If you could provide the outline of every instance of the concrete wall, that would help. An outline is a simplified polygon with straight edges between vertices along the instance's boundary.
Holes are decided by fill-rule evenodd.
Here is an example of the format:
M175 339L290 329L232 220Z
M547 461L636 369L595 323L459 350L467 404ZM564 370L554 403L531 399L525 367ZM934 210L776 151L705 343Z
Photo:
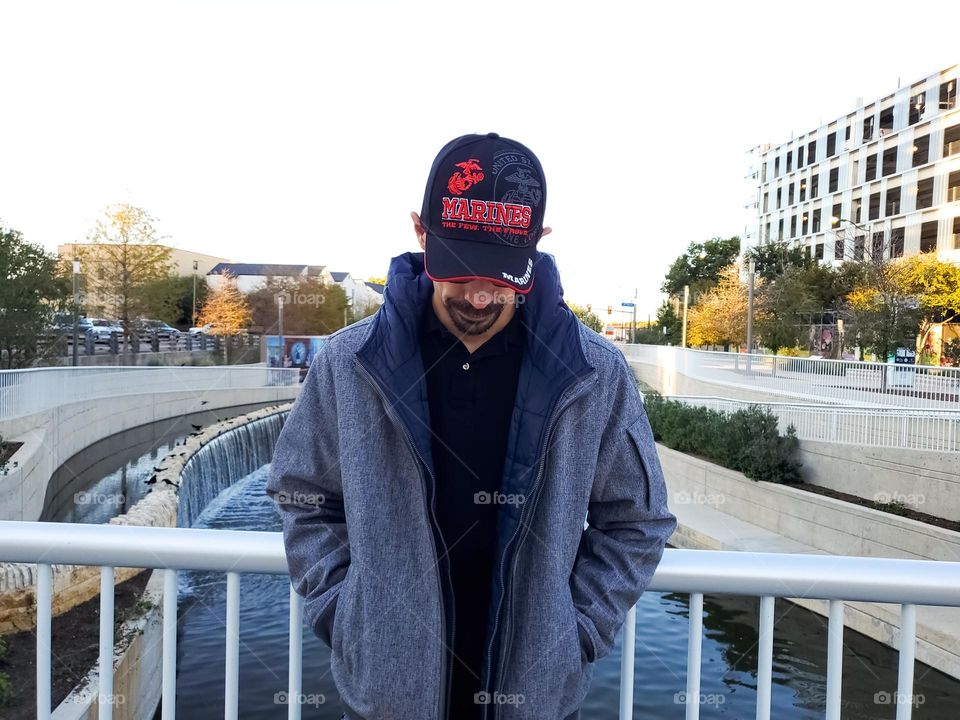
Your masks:
M960 560L960 533L781 485L750 480L738 473L659 445L658 451L679 525L669 543L675 547L748 551L785 552L948 561ZM960 649L955 641L960 634L960 608L918 607L917 659L953 677L960 678ZM896 649L899 641L899 612L898 605L852 602L845 604L845 626ZM829 614L826 600L787 599L825 617Z
M295 398L302 386L298 385L218 390L171 392L116 397L64 404L48 410L14 420L0 421L0 434L6 441L23 442L22 446L8 462L9 469L6 475L0 475L0 519L34 521L40 518L49 481L58 468L81 450L104 438L135 426L190 414L201 410L257 404L261 405L281 403Z
M782 394L768 393L720 383L715 383L694 379L679 373L674 369L668 369L628 358L628 362L638 380L664 395L683 395L712 396L758 402L783 402L791 400ZM810 402L817 402L813 398Z

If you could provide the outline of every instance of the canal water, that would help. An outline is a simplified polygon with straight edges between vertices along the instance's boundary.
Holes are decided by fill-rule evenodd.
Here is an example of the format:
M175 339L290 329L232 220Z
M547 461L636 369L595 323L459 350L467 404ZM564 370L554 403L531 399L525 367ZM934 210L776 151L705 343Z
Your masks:
M240 717L253 719L286 718L289 585L286 577L242 575L240 597ZM701 703L700 718L750 718L755 716L759 600L752 597L705 597ZM177 717L214 717L223 703L225 578L222 574L190 571L181 574L177 704ZM634 716L637 720L683 718L688 607L687 595L649 592L642 597L637 611ZM826 688L826 619L783 600L777 601L771 717L780 720L823 718ZM845 720L878 720L896 717L890 699L896 689L897 653L848 629L845 635L843 690ZM265 465L219 493L193 521L193 527L280 531L280 517L264 491L268 469ZM303 669L304 718L339 720L341 713L329 668L329 650L305 629ZM960 715L960 683L918 662L915 677L916 708L914 718L954 720ZM595 669L593 687L581 711L582 720L613 720L618 717L620 652L619 644Z

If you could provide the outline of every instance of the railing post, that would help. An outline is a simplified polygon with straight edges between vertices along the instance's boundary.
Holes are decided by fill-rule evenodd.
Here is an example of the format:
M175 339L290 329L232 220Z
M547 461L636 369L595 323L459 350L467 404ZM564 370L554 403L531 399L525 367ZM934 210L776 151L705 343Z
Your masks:
M113 707L113 666L114 644L114 567L102 566L101 571L100 596L100 608L99 682L98 720L111 720Z
M898 680L896 699L896 720L911 720L914 699L913 690L916 637L916 604L905 603L901 605L901 623L899 645L899 657Z
M225 689L224 720L237 720L238 714L239 654L239 574L235 572L227 572L226 601L226 644Z
M760 600L760 623L758 644L757 701L756 716L757 720L770 720L771 700L772 666L775 597L769 596L763 596Z
M844 620L844 602L837 600L829 600L829 607L827 670L826 720L841 720L841 699Z
M302 681L302 625L303 599L294 589L291 583L290 591L289 633L290 637L288 655L288 720L300 720L301 716Z
M633 606L628 612L623 626L620 683L620 697L619 720L632 720L633 716L635 639L636 613L636 606Z
M51 684L52 680L51 667L52 567L47 564L37 564L37 589L36 602L37 618L36 641L36 707L38 720L49 720L51 712Z
M689 607L687 672L686 693L685 700L686 704L685 715L686 720L698 720L700 704L701 666L703 606L703 593L691 593Z
M177 570L173 569L164 570L162 649L162 696L161 700L162 712L161 720L174 720L176 709L176 662L178 599L177 576Z

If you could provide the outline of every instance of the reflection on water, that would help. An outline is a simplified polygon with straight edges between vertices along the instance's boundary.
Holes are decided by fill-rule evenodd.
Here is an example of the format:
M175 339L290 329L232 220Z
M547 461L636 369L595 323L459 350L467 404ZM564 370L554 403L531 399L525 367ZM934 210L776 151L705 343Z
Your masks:
M286 718L288 581L282 576L242 575L240 598L240 717L245 718ZM755 715L758 611L758 598L705 597L701 718L749 719ZM182 572L179 628L177 717L214 717L223 705L225 577L216 573ZM686 594L647 593L638 604L634 710L636 719L683 719L688 606ZM823 718L825 698L826 619L790 603L777 600L771 716L777 720ZM845 636L843 691L845 720L877 720L895 717L895 707L882 701L896 689L897 653L849 630ZM195 527L280 531L280 519L265 492L266 466L221 493L198 518ZM303 666L304 718L339 720L341 711L329 671L329 650L305 629ZM960 683L917 663L915 693L923 700L914 718L955 720L960 699ZM591 691L582 709L581 720L615 720L618 715L620 646L597 664Z

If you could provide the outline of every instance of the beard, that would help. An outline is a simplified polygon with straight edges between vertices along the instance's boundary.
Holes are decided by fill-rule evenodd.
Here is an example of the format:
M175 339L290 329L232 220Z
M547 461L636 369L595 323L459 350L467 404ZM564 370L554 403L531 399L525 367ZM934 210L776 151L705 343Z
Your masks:
M452 322L459 331L467 335L480 335L487 331L496 322L503 310L504 303L493 301L481 310L476 309L468 300L451 298L444 301L444 305Z

